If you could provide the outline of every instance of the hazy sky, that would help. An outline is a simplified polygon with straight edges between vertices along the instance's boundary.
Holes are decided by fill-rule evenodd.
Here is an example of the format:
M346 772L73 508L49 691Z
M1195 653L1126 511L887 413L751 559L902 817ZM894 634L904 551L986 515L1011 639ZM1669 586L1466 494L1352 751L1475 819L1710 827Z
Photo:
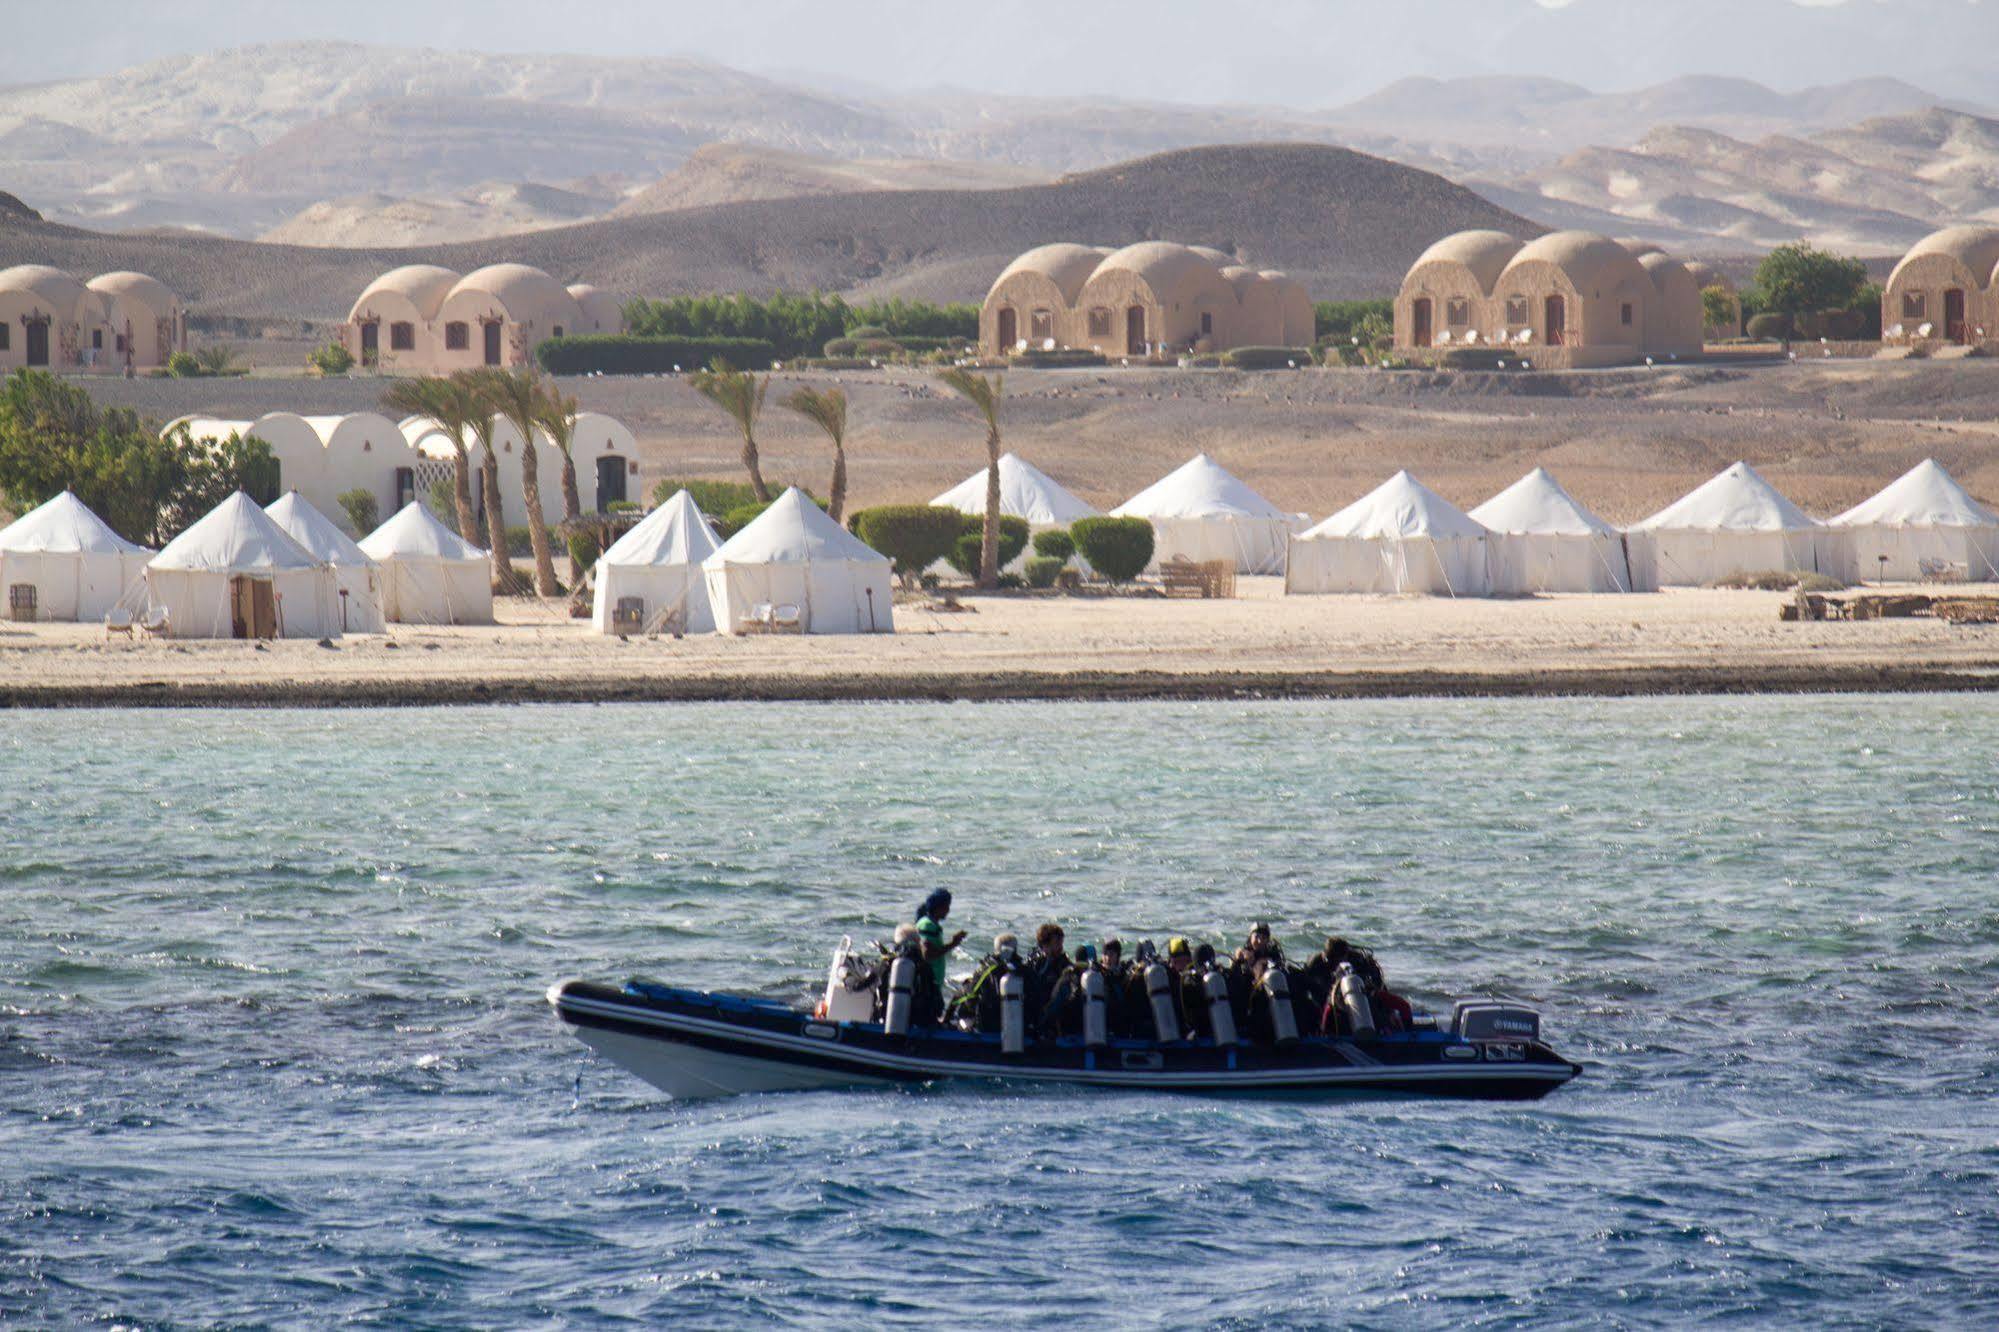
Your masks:
M572 0L349 0L311 5L294 0L190 0L88 11L24 0L0 0L8 39L0 46L0 83L102 73L156 57L261 42L314 38L476 50L698 56L753 70L896 90L949 86L1003 93L1332 105L1406 75L1538 74L1614 91L1689 73L1740 74L1786 89L1856 77L1892 74L1951 96L1999 104L1999 0L1255 0L1238 6L1207 0L824 0Z

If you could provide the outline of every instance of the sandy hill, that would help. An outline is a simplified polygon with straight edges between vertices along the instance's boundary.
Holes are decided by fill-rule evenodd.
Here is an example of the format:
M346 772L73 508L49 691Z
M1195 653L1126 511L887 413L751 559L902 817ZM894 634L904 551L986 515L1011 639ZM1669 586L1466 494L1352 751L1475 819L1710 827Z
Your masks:
M716 143L699 148L678 169L623 201L609 215L621 217L761 199L888 190L997 188L1044 182L1048 174L1025 168L983 163L914 158L834 160L743 143Z
M1319 298L1390 294L1417 253L1443 234L1469 227L1499 227L1536 235L1541 228L1434 174L1343 149L1301 144L1188 149L1070 176L1051 184L998 190L914 190L767 200L600 221L508 238L408 250L304 248L211 238L170 239L95 232L22 218L0 218L0 264L43 261L86 273L126 267L152 273L189 297L204 313L337 320L371 277L397 264L430 260L463 270L509 258L541 266L566 282L589 281L616 292L656 295L707 291L821 290L959 300L979 299L1007 260L1033 245L1068 238L1113 245L1161 237L1208 243L1299 275Z
M270 243L348 248L425 246L522 233L579 222L598 216L615 202L616 195L583 181L584 188L568 189L547 185L496 182L442 198L400 198L378 193L317 202L259 237Z

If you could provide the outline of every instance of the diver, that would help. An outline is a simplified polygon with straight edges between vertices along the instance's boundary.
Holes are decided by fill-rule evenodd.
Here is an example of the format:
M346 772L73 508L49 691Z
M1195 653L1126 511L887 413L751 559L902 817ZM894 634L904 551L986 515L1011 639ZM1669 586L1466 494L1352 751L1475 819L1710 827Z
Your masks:
M1341 1034L1334 984L1341 966L1350 966L1366 994L1379 1030L1385 1035L1409 1030L1413 1022L1413 1009L1406 999L1387 988L1382 968L1372 953L1336 936L1328 938L1323 951L1314 961L1314 971L1322 968L1327 978L1327 996L1321 1011L1321 1029L1328 1034Z
M997 1033L1000 1028L1000 977L1021 968L1016 936L1009 931L995 937L992 953L982 960L970 979L952 1000L946 1018L969 1030L985 1033Z
M1172 968L1161 960L1156 947L1151 940L1142 940L1136 948L1127 991L1128 1019L1131 1036L1165 1042L1183 1040L1187 1027L1183 999Z
M1051 921L1040 926L1036 934L1036 948L1023 967L1026 986L1025 1015L1029 1031L1039 1030L1054 998L1060 982L1074 968L1065 948L1065 935L1060 926Z

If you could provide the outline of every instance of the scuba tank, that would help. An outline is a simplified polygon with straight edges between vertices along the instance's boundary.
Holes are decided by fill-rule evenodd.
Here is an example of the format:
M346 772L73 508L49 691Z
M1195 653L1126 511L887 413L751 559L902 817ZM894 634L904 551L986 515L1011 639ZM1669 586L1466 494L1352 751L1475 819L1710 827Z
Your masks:
M1026 1042L1024 1000L1025 996L1025 980L1017 971L1009 971L999 980L999 989L1001 1012L1001 1044L1004 1054L1019 1054L1024 1051Z
M888 974L889 986L883 1025L886 1034L892 1036L906 1036L909 1032L913 1015L914 996L917 963L913 958L903 955L896 957L890 965Z
M1145 969L1144 980L1155 1030L1155 1039L1161 1042L1178 1041L1181 1037L1178 1018L1172 999L1172 977L1167 967L1153 960Z
M1295 1012L1291 1000L1288 978L1282 966L1274 962L1265 967L1260 983L1266 998L1273 1035L1274 1045L1283 1046L1295 1043L1299 1037Z
M1333 991L1335 1008L1347 1035L1372 1038L1377 1032L1371 1006L1363 982L1350 964L1342 963L1337 971Z
M1219 1048L1234 1046L1238 1041L1226 976L1220 969L1210 968L1203 977L1203 988L1208 1004L1209 1022L1215 1046Z
M1082 980L1083 1010L1083 1043L1086 1048L1103 1048L1108 1042L1108 1019L1107 1014L1108 986L1103 973L1094 967L1084 973Z

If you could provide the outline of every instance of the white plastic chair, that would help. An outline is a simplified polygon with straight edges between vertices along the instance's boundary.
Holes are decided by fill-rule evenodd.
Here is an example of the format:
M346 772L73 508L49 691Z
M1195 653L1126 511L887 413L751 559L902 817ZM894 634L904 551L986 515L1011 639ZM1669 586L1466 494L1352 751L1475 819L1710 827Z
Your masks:
M783 604L772 609L769 621L771 632L796 633L803 633L800 608L794 604Z
M121 633L131 639L134 634L134 617L130 611L121 607L114 607L103 617L107 640L114 634Z

